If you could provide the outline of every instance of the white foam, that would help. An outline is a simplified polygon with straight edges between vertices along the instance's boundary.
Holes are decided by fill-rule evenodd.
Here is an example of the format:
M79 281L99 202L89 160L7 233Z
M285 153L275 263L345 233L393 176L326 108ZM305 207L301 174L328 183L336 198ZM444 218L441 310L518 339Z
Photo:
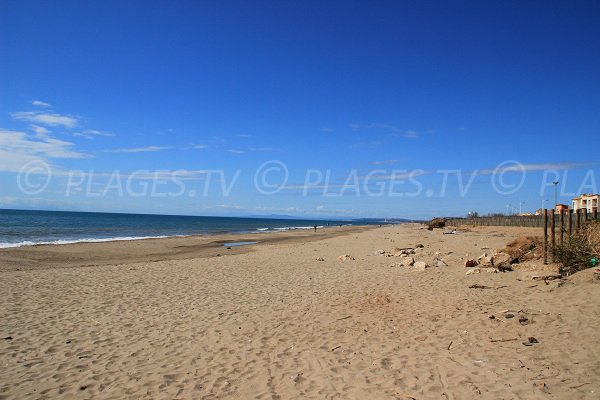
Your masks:
M124 237L102 238L91 238L87 239L67 240L45 241L34 242L32 241L25 241L13 243L1 242L0 244L0 248L14 248L27 246L46 245L62 245L80 243L98 243L102 242L123 241L141 240L148 239L158 239L172 237L184 237L188 235L177 235L175 236L155 236L133 237Z

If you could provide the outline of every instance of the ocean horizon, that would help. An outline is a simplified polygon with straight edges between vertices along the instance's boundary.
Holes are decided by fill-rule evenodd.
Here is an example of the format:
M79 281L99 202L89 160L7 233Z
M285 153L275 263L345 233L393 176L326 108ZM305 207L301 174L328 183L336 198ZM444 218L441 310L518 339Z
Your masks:
M189 236L196 235L210 235L228 233L235 234L314 229L315 224L320 229L333 226L354 225L362 225L367 223L363 220L307 219L296 218L242 217L195 216L146 214L90 212L30 210L0 209L0 248L7 248L47 244L67 244L85 242L100 242Z

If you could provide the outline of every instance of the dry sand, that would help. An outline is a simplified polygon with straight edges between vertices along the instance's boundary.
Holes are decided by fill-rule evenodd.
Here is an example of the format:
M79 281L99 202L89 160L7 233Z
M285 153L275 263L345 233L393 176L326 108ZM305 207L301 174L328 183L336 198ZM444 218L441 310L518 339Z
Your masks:
M85 251L69 245L19 252L0 252L0 294L0 399L38 398L295 399L598 399L600 391L600 284L591 282L588 270L563 285L530 280L535 263L521 271L493 274L466 275L462 260L467 254L478 257L484 247L499 248L514 237L539 232L521 228L484 228L452 235L426 231L421 225L406 225L331 234L316 241L303 238L274 240L219 257L209 252L177 254L177 238L162 257L159 250L147 259L124 255L117 264L114 245L107 243L90 247L104 263L84 259ZM448 260L449 266L416 271L411 267L390 267L398 259L374 254L379 249L413 246L418 243L425 245L417 260L431 261L437 251ZM521 343L533 336L540 342L528 347ZM354 261L337 261L341 254L352 254ZM121 251L145 244L126 242ZM52 263L36 252L50 252ZM527 326L518 322L520 315L529 318ZM476 282L490 289L469 289ZM507 311L516 317L504 318Z

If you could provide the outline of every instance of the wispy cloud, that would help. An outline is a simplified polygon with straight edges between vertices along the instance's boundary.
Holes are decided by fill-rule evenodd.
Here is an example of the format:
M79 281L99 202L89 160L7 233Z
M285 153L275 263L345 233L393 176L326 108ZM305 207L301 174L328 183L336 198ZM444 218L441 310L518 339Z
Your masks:
M250 134L237 134L236 136L240 138L249 138L253 136Z
M228 149L227 152L234 154L245 154L246 152L247 151L235 149Z
M79 159L89 157L86 154L76 151L73 143L48 137L44 138L31 137L26 132L15 131L0 129L0 171L9 172L18 172L26 163L35 160L47 161L49 159Z
M516 172L529 172L551 170L566 170L575 169L591 165L590 163L577 163L573 162L553 163L539 163L523 164L515 162L511 162L504 166L497 167L493 169L483 169L475 172L480 175L490 175L495 173Z
M205 144L199 144L191 146L193 149L198 149L200 150L208 148L209 146Z
M404 130L396 126L389 124L376 123L364 124L360 124L352 123L348 125L352 130L356 131L363 130L382 130L387 132L393 136L402 136L402 137L414 139L419 137L418 131L410 130Z
M400 162L400 160L395 160L390 160L374 161L370 163L373 165L391 165L396 164Z
M334 132L334 129L328 127L325 127L321 128L321 131L328 133L330 133Z
M113 149L105 150L105 152L110 153L132 153L153 152L157 152L159 151L171 149L173 147L167 146L144 146L146 147L129 148L125 148Z
M51 104L48 103L43 101L38 100L34 100L30 103L34 106L39 107L51 107Z
M73 136L86 138L87 139L91 139L95 137L112 137L116 136L112 133L91 129L87 129L87 130L75 132L72 133Z
M31 129L39 136L43 136L48 134L52 132L51 131L44 127L37 125L31 125Z
M35 124L50 126L61 126L70 129L75 128L79 123L79 119L73 116L63 115L55 113L47 113L35 111L26 111L24 112L14 112L10 114L12 118L18 120Z

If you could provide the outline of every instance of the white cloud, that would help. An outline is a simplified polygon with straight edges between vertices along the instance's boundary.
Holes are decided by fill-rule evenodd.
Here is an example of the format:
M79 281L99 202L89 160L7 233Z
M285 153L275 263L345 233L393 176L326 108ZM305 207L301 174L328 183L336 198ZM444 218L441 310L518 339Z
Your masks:
M374 161L370 164L375 165L389 165L396 164L400 162L400 160L384 160L380 161Z
M157 152L159 151L171 149L171 147L169 146L144 146L146 147L128 148L123 148L117 149L105 150L105 152L110 153L130 153L153 152Z
M78 152L73 149L74 144L70 142L60 140L49 137L41 138L34 138L28 135L24 132L0 129L0 171L9 172L17 172L27 163L34 160L45 161L48 159L79 159L87 157L86 154Z
M14 112L10 114L12 118L22 121L37 124L49 126L61 126L65 128L71 129L75 127L79 124L79 119L75 117L53 113L48 113L33 111L27 111L25 112Z
M405 138L414 139L419 138L419 134L416 131L410 130L406 131L405 131L403 135Z
M31 128L37 135L41 136L49 134L51 131L44 127L36 125L32 125Z
M199 144L197 145L193 145L192 148L196 149L200 149L200 150L208 148L208 145L203 144Z
M334 132L334 129L328 127L325 127L321 128L321 131L328 133L330 133Z
M48 103L43 101L38 100L34 100L30 103L34 106L39 107L51 107L51 104Z
M92 129L88 129L83 131L77 132L73 132L72 135L76 137L82 137L87 139L91 139L95 137L114 137L115 135L111 133L101 131Z
M235 136L238 136L236 137L245 138L249 138L253 136L250 134L239 134Z
M527 172L553 170L566 170L578 168L590 165L589 163L575 163L571 162L559 163L541 163L523 164L516 162L508 162L503 165L502 164L498 167L493 169L485 169L478 171L478 175L490 175L495 173L514 172L520 172L518 173Z
M235 154L245 154L246 152L242 150L232 149L226 150L230 153Z

